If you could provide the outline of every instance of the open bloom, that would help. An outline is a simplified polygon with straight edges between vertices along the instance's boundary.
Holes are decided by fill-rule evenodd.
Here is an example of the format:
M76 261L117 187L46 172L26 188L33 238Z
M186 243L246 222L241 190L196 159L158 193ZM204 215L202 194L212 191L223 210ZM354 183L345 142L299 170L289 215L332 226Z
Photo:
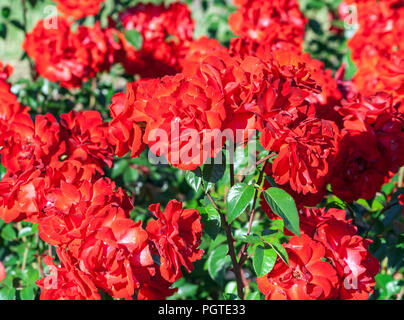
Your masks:
M71 17L75 19L79 19L83 18L87 16L95 15L99 12L101 3L106 0L78 0L80 1L74 0L53 0L58 3L57 10L61 12L66 16Z
M360 198L367 199L371 199L380 188L384 182L384 178L387 173L388 164L379 147L374 131L370 127L369 130L364 132L353 130L344 130L342 138L339 144L335 160L334 172L331 181L331 186L334 193L342 199L348 202L354 201Z
M76 33L71 30L71 22L60 16L52 18L57 22L57 27L47 26L47 20L40 20L31 32L27 35L23 45L24 49L31 58L35 61L37 70L39 74L53 82L60 82L61 85L68 88L80 87L83 82L95 76L98 72L108 70L113 61L114 51L106 34L100 27L98 22L93 27L79 26Z
M87 111L79 112L71 111L70 113L61 115L61 139L66 142L66 154L70 160L77 160L84 164L92 167L96 170L102 173L103 172L102 168L106 166L112 167L113 151L113 146L109 139L109 132L108 123L103 121L99 112L97 111Z
M138 223L126 218L118 218L114 219L105 219L103 224L92 234L82 241L78 239L74 241L69 245L68 249L69 254L77 260L77 267L83 272L91 277L95 285L116 298L121 298L130 299L135 294L135 290L140 288L141 283L148 281L150 277L154 274L153 267L154 264L148 242L148 236L146 231L142 229L140 220Z
M332 298L346 300L366 300L373 291L373 287L375 284L375 277L380 268L380 264L376 258L372 256L368 248L372 241L357 235L357 228L353 225L351 220L346 220L344 210L336 209L331 209L327 210L314 208L310 209L307 208L300 211L301 228L302 232L323 244L326 249L325 257L334 267L337 271L339 281L336 287L336 295Z
M163 156L172 164L184 170L192 170L199 166L210 156L214 157L222 148L224 142L220 141L218 145L211 146L214 139L215 129L220 129L226 114L223 106L222 95L219 89L212 86L207 89L207 80L201 77L195 78L188 78L181 74L174 76L167 76L161 79L143 80L128 84L125 100L122 95L115 97L111 109L111 114L114 118L110 125L110 130L117 146L116 150L121 154L129 147L132 151L132 156L136 156L143 149L142 142L149 145L153 153L160 157Z
M265 276L257 278L258 288L264 293L267 300L314 300L327 299L332 297L334 293L334 289L338 281L337 272L330 263L323 261L326 252L325 248L321 243L311 239L306 235L302 235L301 237L293 236L290 240L288 244L284 245L289 256L289 266L285 264L282 260L278 259L272 271Z
M48 256L44 258L44 262L48 267L50 271L50 275L37 281L36 283L41 290L40 300L100 300L101 298L96 287L89 277L79 270L73 267L70 263L66 263L66 258L60 267L58 267L54 264L52 257Z
M370 254L368 247L373 241L361 237L357 234L357 228L351 224L340 220L332 219L327 222L320 225L316 233L315 239L320 241L325 245L327 252L327 257L335 266L341 281L339 291L339 299L348 300L367 300L375 284L375 277L381 268L378 260Z
M155 204L150 206L149 210L153 213L157 220L151 220L148 224L146 229L160 257L160 269L162 277L168 281L173 282L177 280L182 276L181 269L182 265L190 273L193 269L193 262L200 259L204 251L198 248L201 242L202 230L203 226L200 221L201 217L198 211L193 209L183 209L181 203L173 200L168 203L164 213L160 210L160 204Z
M137 30L141 35L143 40L142 44L142 48L138 50L128 43L122 33L118 35L122 44L122 48L117 54L117 60L122 63L127 73L132 74L138 74L142 77L149 78L161 77L165 75L173 75L181 71L179 61L183 58L187 51L189 43L192 39L194 24L189 10L186 4L175 2L166 7L164 4L156 5L150 3L146 4L141 3L121 13L119 17L125 30Z
M229 25L233 32L237 35L265 45L270 46L275 49L287 49L300 51L303 42L306 20L303 15L299 10L298 1L292 0L260 1L258 0L236 0L235 3L238 7L237 11L229 17Z

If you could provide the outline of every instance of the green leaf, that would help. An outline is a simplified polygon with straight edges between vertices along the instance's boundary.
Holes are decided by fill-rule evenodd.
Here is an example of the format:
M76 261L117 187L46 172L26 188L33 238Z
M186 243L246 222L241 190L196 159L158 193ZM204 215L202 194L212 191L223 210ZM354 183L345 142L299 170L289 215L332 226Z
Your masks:
M193 297L197 292L199 287L198 285L189 283L186 283L179 287L178 288L178 295L185 298L189 297Z
M19 231L18 234L18 238L20 238L32 235L35 233L35 230L33 230L33 227L25 227Z
M391 275L385 274L377 274L375 278L376 282L376 286L380 291L381 298L386 299L390 298L395 295L399 293L402 287L400 285L398 280L394 280L394 279Z
M289 265L288 256L286 249L284 248L280 242L276 241L275 242L271 242L270 244L272 247L277 253L284 262L288 265Z
M39 278L39 271L33 268L29 269L26 268L23 272L22 274L22 278L25 284L28 285L34 284Z
M214 249L211 253L208 259L208 271L211 278L223 286L225 270L231 263L230 257L228 254L228 245L221 245Z
M245 241L248 243L255 244L262 243L263 241L258 235L252 234L254 235L249 235L245 237Z
M12 20L10 21L13 26L14 24L14 26L22 31L24 31L24 27L19 21L15 20Z
M6 39L7 35L7 28L6 24L2 23L0 23L0 38L5 39Z
M192 171L185 171L184 174L185 179L189 185L193 188L195 192L198 192L200 188L202 180L200 167L196 169Z
M227 212L229 223L233 222L237 218L242 214L249 204L253 198L255 189L252 185L248 185L244 183L238 183L231 188L227 196Z
M33 287L26 287L28 288L23 288L20 293L20 296L22 300L34 300L35 296L35 292Z
M220 231L221 224L221 220L219 215L215 208L214 208L212 204L209 204L199 210L201 213L202 222L204 226L203 232L207 234L210 238L214 240L217 236Z
M226 163L224 154L222 154L222 159L221 163L216 163L218 162L217 160L220 155L218 155L218 157L214 159L209 159L207 160L211 162L209 163L205 163L203 167L203 172L202 176L205 181L214 184L220 180L224 174L224 173L226 169Z
M5 287L1 289L0 290L0 300L15 300L15 296L16 292L15 288L9 288Z
M13 227L9 224L7 224L3 229L1 233L2 238L4 238L6 240L11 241L15 239L16 239L17 235Z
M137 169L130 167L128 167L127 170L126 169L123 176L123 180L126 185L130 185L136 181L137 181L139 177L139 173Z
M129 161L126 159L121 159L114 164L111 175L111 179L112 177L113 179L121 175L129 166Z
M261 246L257 246L254 253L253 260L253 266L257 276L260 277L265 275L270 272L273 268L276 262L277 256L277 254L275 250L271 248L265 249L265 248Z
M3 18L8 19L10 16L11 11L9 7L3 7L1 10L1 14Z
M135 29L131 29L133 30L127 30L125 33L125 37L128 42L135 48L139 51L142 47L143 43L143 38L141 34Z
M223 296L225 300L238 300L238 296L236 294L230 293L224 293Z
M281 189L272 187L264 191L264 197L266 201L271 208L274 213L283 219L286 228L295 234L300 236L299 223L299 217L297 209L294 201L292 197L288 193Z
M237 294L237 282L235 281L231 281L227 283L225 287L224 292L230 294Z
M343 59L343 63L347 64L346 65L345 78L345 80L351 80L352 78L355 74L357 70L357 68L352 59L350 50L349 49L345 55L344 55Z
M251 292L247 295L246 300L261 300L260 296L260 292L258 291L254 291L256 292Z

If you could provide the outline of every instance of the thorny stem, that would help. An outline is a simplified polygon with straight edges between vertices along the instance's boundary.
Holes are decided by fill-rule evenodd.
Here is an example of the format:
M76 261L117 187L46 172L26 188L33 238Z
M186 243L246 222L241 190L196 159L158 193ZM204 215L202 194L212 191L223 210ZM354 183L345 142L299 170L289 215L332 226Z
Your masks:
M232 233L231 228L227 221L226 216L222 212L211 195L210 190L206 190L204 183L202 179L202 186L205 191L207 196L215 209L218 213L221 219L221 223L224 228L226 233L226 237L229 251L228 252L230 256L233 267L233 271L235 275L236 279L238 296L241 300L244 300L244 293L243 291L244 285L240 266L238 262L234 245L234 239Z
M21 267L21 269L23 272L26 266L26 263L30 246L31 246L31 242L29 242L27 246L25 248L23 255L23 259ZM21 222L20 222L16 224L16 227L19 232L23 229L22 228ZM27 239L24 235L22 238L23 242L27 242Z
M221 219L221 222L225 230L229 250L229 254L231 258L234 273L236 278L238 296L242 301L244 298L244 286L248 291L248 282L243 272L242 267L244 263L248 258L247 251L248 247L248 243L244 245L241 251L240 257L240 261L238 261L236 251L234 245L234 239L232 233L231 228L227 220L225 215L220 209L211 195L210 190L206 190L203 180L202 181L202 186L205 190L206 194L216 211L218 212ZM262 163L264 163L259 175L257 182L258 185L261 185L263 181L265 170L270 158L275 154L271 153L257 163L257 166ZM255 210L256 204L260 190L260 188L256 188L254 195L253 208L250 217L247 235L251 234L252 223L254 219ZM231 186L235 185L234 184L234 166L233 161L230 161L230 176Z
M266 162L275 155L277 154L273 152L274 153L271 153L266 156L258 161L256 165L258 166L259 165L265 162Z
M256 204L260 190L261 189L257 188L255 190L253 202L252 211L250 215L249 224L247 234L247 236L250 235L256 209ZM272 154L271 154L269 155L263 159L261 159L265 161L260 173L257 183L257 185L261 185L264 176L265 170L270 158L271 158ZM242 266L247 259L247 250L249 246L249 243L245 243L241 251L240 258L240 266Z
M234 142L230 142L228 143L232 143L232 149L231 147L229 154L230 152L230 162L229 160L230 166L230 183L231 187L233 187L235 183L235 179L234 164L235 145L235 143Z
M220 214L221 222L225 230L226 234L227 241L229 249L229 255L230 255L233 267L233 271L235 275L236 279L238 296L242 301L244 298L244 294L243 289L244 285L240 266L237 260L236 252L234 246L234 241L232 233L230 226L227 221L226 216L223 214L211 195L209 190L207 191L207 195L212 204L216 210Z
M97 79L95 76L92 80L91 85L91 89L89 105L89 109L91 110L95 109L96 105L96 98L94 93L97 87Z
M27 246L25 248L23 255L23 260L21 268L22 271L24 271L24 268L25 270L27 260L28 254L30 248L31 242L29 242Z
M230 181L231 187L233 187L235 183L234 165L233 163L230 163Z
M244 270L242 268L240 269L243 283L243 285L245 289L245 296L249 296L248 295L250 291L249 284L249 282L246 277L245 274Z

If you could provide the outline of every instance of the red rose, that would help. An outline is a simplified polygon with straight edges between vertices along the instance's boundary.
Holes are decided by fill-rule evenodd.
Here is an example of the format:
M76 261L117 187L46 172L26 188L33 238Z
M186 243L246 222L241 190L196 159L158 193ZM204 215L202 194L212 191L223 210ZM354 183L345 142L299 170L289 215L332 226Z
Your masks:
M90 166L101 173L103 173L102 168L106 166L112 167L113 161L113 146L109 140L109 132L108 123L104 122L103 121L99 112L97 111L84 111L79 113L72 110L70 113L61 115L61 139L66 142L66 154L70 160L78 160L84 165Z
M69 254L77 260L77 267L91 278L97 286L114 297L119 298L131 299L142 283L147 282L154 273L154 264L148 243L148 237L147 232L142 229L140 220L137 224L128 218L118 218L117 219L109 221L99 228L91 235L84 240L76 240L71 243L68 248Z
M2 129L0 132L5 130L8 122L12 122L15 115L19 113L27 113L27 108L22 107L18 101L16 97L11 91L11 85L7 81L7 80L13 72L13 68L9 65L3 66L3 64L0 60L0 91L1 95L0 96L0 128Z
M130 149L132 158L137 156L145 149L145 145L143 142L143 131L137 123L129 120L129 118L132 114L134 99L136 98L135 94L139 93L138 89L134 92L132 84L127 84L127 94L123 93L118 93L112 97L112 103L110 106L110 112L112 119L109 123L110 139L115 148L115 154L120 157L125 155Z
M289 257L289 267L282 260L278 259L272 271L265 276L257 278L258 289L265 294L266 300L316 300L329 299L334 295L334 291L338 281L337 273L331 264L323 261L325 254L325 247L319 242L312 240L306 234L300 237L294 236L290 239L288 244L284 245Z
M394 112L392 113L384 113L379 116L376 120L374 127L375 132L380 149L386 160L388 160L389 164L388 166L390 171L397 172L404 164L404 152L400 151L404 149L404 114L399 112Z
M358 69L353 79L360 92L365 95L370 95L378 91L385 91L393 96L395 103L401 103L401 109L404 101L403 87L404 75L404 62L403 55L404 49L403 45L404 41L404 7L399 0L390 0L388 1L356 1L357 12L359 28L355 33L353 37L349 40L348 45L352 52L352 57Z
M163 278L160 273L157 272L156 275L152 276L150 280L142 284L137 296L138 300L164 300L166 297L171 296L179 289L177 288L170 288L173 284Z
M216 39L211 39L203 36L196 40L190 43L190 44L185 57L180 61L182 68L182 72L186 75L192 75L196 74L201 64L205 58L211 55L214 55L219 52L227 53L228 49L220 44Z
M10 91L11 85L7 81L8 77L13 73L13 69L10 65L4 66L0 60L0 146L4 147L6 139L11 135L10 131L14 122L19 120L16 118L29 118L28 112L28 108L22 106L18 101L16 96Z
M359 94L351 99L342 101L342 107L336 107L336 109L343 117L346 127L362 131L362 130L366 130L367 125L373 125L378 117L380 115L387 112L391 113L395 111L393 106L392 97L384 92L379 92L369 97L364 97Z
M379 147L375 134L370 127L369 130L364 132L349 130L344 130L338 148L337 154L335 160L334 172L331 181L331 186L333 193L345 201L350 202L363 198L368 200L374 197L375 193L379 190L384 181L384 177L387 173L388 165Z
M80 19L89 16L95 15L99 12L101 3L106 0L53 0L58 3L57 10L61 12L66 16L71 17L75 19Z
M136 155L143 148L139 140L143 132L139 126L144 126L143 142L149 145L151 151L159 156L164 156L170 163L184 170L192 170L199 166L210 156L214 157L222 148L223 142L219 140L219 146L212 146L214 136L209 134L208 129L219 129L226 114L223 108L222 94L219 89L212 86L207 89L207 80L201 77L187 78L180 73L175 76L167 76L161 79L145 80L135 82L128 85L127 96L123 104L122 97L116 98L115 102L111 107L111 116L116 117L111 123L111 131L115 139L129 143L129 148L132 148L132 155ZM190 130L197 135L190 141ZM211 146L203 148L210 143ZM190 144L194 149L190 150ZM160 137L161 132L164 136Z
M36 283L41 290L40 300L101 300L98 290L89 277L79 270L75 268L70 264L63 265L63 261L61 267L57 267L53 262L53 258L49 256L44 258L44 262L50 269L50 275L37 281Z
M368 239L364 239L356 234L358 229L353 225L351 220L346 220L344 210L336 209L330 209L326 211L323 209L311 208L313 209L305 209L300 211L301 230L305 234L320 242L325 246L326 250L325 258L332 263L338 273L339 281L334 299L368 299L369 294L373 292L373 287L375 284L375 277L380 268L380 264L377 259L370 254L368 247L372 241Z
M181 268L183 265L188 272L193 271L193 262L200 259L204 251L198 248L201 242L202 230L203 226L200 221L201 217L198 211L193 209L183 209L181 203L171 199L163 213L160 209L160 204L150 205L149 210L153 213L157 220L153 220L149 222L146 229L152 242L153 242L160 257L160 269L162 277L168 281L173 282L177 280L182 276Z
M363 238L357 235L357 228L350 224L341 220L331 219L325 223L319 225L314 239L321 241L327 249L327 257L335 266L341 280L339 292L339 299L348 300L367 300L371 292L372 294L375 283L374 277L380 270L380 264L378 260L369 253L368 247L373 241Z
M165 75L173 75L181 70L179 62L185 55L189 43L192 39L194 24L189 9L185 4L179 3L172 3L167 7L163 4L159 5L149 4L139 4L120 14L120 19L126 31L134 29L141 34L143 41L141 50L136 50L132 45L128 43L123 35L119 36L122 43L122 50L118 55L118 59L123 65L127 73L132 74L138 74L142 77L149 78L161 77Z
M333 160L335 155L339 132L335 123L325 120L309 119L300 123L298 127L289 131L287 136L281 141L276 141L280 145L279 150L274 150L279 152L272 165L273 176L278 184L283 185L288 183L295 192L305 194L310 193L315 194L322 190L331 171L329 165Z
M98 180L70 181L61 180L53 182L53 186L46 191L46 205L42 208L42 212L39 222L38 227L41 238L47 242L56 245L68 244L75 239L83 239L107 221L111 219L125 218L129 216L130 211L133 207L128 197L121 189L115 190L115 184L105 177Z
M44 201L44 196L42 192L44 184L44 179L40 175L40 170L31 170L14 177L9 174L5 175L0 183L0 218L4 220L7 224L12 221L18 222L22 220L26 220L36 223L41 205Z
M348 223L346 219L346 214L345 210L333 208L328 209L327 211L323 208L303 208L299 210L300 224L300 229L302 233L307 234L309 237L313 238L316 232L318 227L323 223L327 223L331 219L339 220Z
M244 38L248 38L257 43L269 46L275 49L294 49L300 51L302 46L305 29L306 20L299 10L299 6L297 1L286 0L266 1L248 0L250 1L239 1L235 4L239 6L237 11L229 16L229 26L235 34Z
M23 47L27 53L35 62L38 73L53 82L60 82L61 85L68 88L80 87L83 82L93 77L99 72L109 69L114 57L114 52L107 34L101 29L98 23L93 27L80 26L75 34L71 29L71 23L62 17L53 17L57 23L57 27L53 28L47 25L45 20L39 21L31 33L27 34Z

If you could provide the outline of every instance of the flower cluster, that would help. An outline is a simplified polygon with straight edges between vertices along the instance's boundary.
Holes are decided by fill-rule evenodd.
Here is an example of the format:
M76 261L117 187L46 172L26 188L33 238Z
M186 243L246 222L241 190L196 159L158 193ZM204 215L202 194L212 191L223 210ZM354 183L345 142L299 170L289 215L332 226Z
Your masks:
M118 34L121 41L121 49L117 53L117 62L121 62L128 74L138 74L142 77L151 78L160 77L166 75L173 75L181 70L180 61L185 54L192 39L194 27L194 23L191 18L191 14L187 6L181 3L172 3L167 7L163 4L159 5L145 4L140 4L120 14L120 20L125 30L136 30L141 36L143 41L141 50L136 50L132 45L127 42L123 34Z
M110 124L117 148L116 155L122 155L131 150L132 156L137 156L147 144L157 156L164 156L169 162L182 169L193 170L210 157L214 158L222 148L225 137L216 135L212 131L257 129L261 134L260 141L263 147L278 154L272 165L271 173L276 183L294 194L308 205L316 205L325 193L327 184L331 184L333 192L342 199L350 202L360 198L371 199L384 181L389 172L395 172L404 164L402 155L397 151L403 146L402 115L388 93L380 92L373 96L364 96L345 82L332 77L331 71L325 69L323 63L302 52L286 50L271 45L282 41L277 39L268 44L261 44L259 50L245 51L233 47L229 50L206 38L202 38L190 44L190 50L181 62L184 67L184 73L158 79L137 81L128 85L126 94L121 93L116 95L110 108L113 120ZM243 36L254 40L255 33ZM176 131L172 129L172 123L179 125ZM255 3L249 0L247 8ZM384 161L382 154L390 155ZM196 50L203 45L205 50ZM166 133L163 140L161 132ZM189 147L189 140L194 148ZM189 134L190 130L197 135Z
M373 289L375 282L374 277L379 271L380 266L378 260L369 253L368 248L371 241L356 235L357 229L350 221L345 219L345 210L331 209L327 211L323 209L302 209L300 212L302 237L292 236L288 243L284 245L289 257L289 262L288 266L279 257L271 273L257 279L258 287L265 295L266 299L275 300L303 299L308 300L331 299L356 300L366 300Z
M61 266L56 267L49 256L44 261L50 268L51 274L38 282L42 292L41 299L100 299L98 289L116 298L160 299L172 294L171 284L182 276L181 265L189 271L193 270L193 262L201 258L203 251L199 249L202 230L201 218L197 210L182 208L182 204L174 200L170 201L163 214L158 205L151 205L150 211L155 220L148 223L145 230L141 221L136 223L129 218L133 207L130 197L120 188L116 188L115 183L103 176L103 167L112 165L112 158L115 147L109 138L109 126L102 119L98 111L71 112L60 116L60 123L50 114L38 115L34 121L30 118L27 108L21 107L5 81L11 69L6 68L2 72L1 88L10 98L10 102L2 105L0 123L2 127L1 160L7 172L0 183L0 218L7 222L23 220L38 223L39 234L42 240L56 247Z
M297 0L284 0L268 1L246 0L234 0L235 4L239 9L229 17L229 25L232 30L239 38L232 39L231 46L237 48L237 51L242 51L246 52L259 51L265 47L271 50L277 50L279 49L299 52L302 48L306 19L299 10L299 5Z
M23 45L24 50L35 62L38 73L53 82L59 82L63 86L69 88L80 87L82 83L96 76L98 72L107 71L115 63L121 63L128 74L149 78L160 77L166 75L173 75L182 70L181 62L187 53L193 37L194 24L188 7L181 3L173 3L169 5L138 4L119 15L120 23L123 27L123 32L119 31L112 20L107 28L101 29L99 21L92 27L80 25L74 33L72 29L73 21L66 18L66 16L78 19L85 16L98 13L101 0L80 2L70 1L59 1L58 9L66 15L50 17L38 22L32 32L28 34ZM126 39L126 33L132 30L138 32L142 40L141 48L137 49Z
M67 17L71 17L74 19L79 19L83 18L87 16L95 15L99 12L101 3L106 0L87 0L83 1L83 0L79 1L75 0L53 0L58 3L57 10Z
M397 0L379 1L374 0L372 1L344 1L347 3L356 5L358 13L358 20L359 28L350 40L348 44L352 52L352 58L358 68L358 70L353 80L363 95L370 95L377 91L384 91L392 94L396 102L401 103L403 109L404 97L403 93L404 71L404 49L403 45L404 41L404 5L402 1Z
M60 16L56 16L46 20L42 20L38 22L32 32L28 34L24 42L23 47L27 54L35 61L37 72L44 77L51 81L58 82L63 86L69 88L80 87L83 82L93 77L99 72L108 70L114 61L114 50L111 44L107 33L96 23L93 27L79 26L74 33L71 28L72 22ZM52 25L54 20L55 26Z

